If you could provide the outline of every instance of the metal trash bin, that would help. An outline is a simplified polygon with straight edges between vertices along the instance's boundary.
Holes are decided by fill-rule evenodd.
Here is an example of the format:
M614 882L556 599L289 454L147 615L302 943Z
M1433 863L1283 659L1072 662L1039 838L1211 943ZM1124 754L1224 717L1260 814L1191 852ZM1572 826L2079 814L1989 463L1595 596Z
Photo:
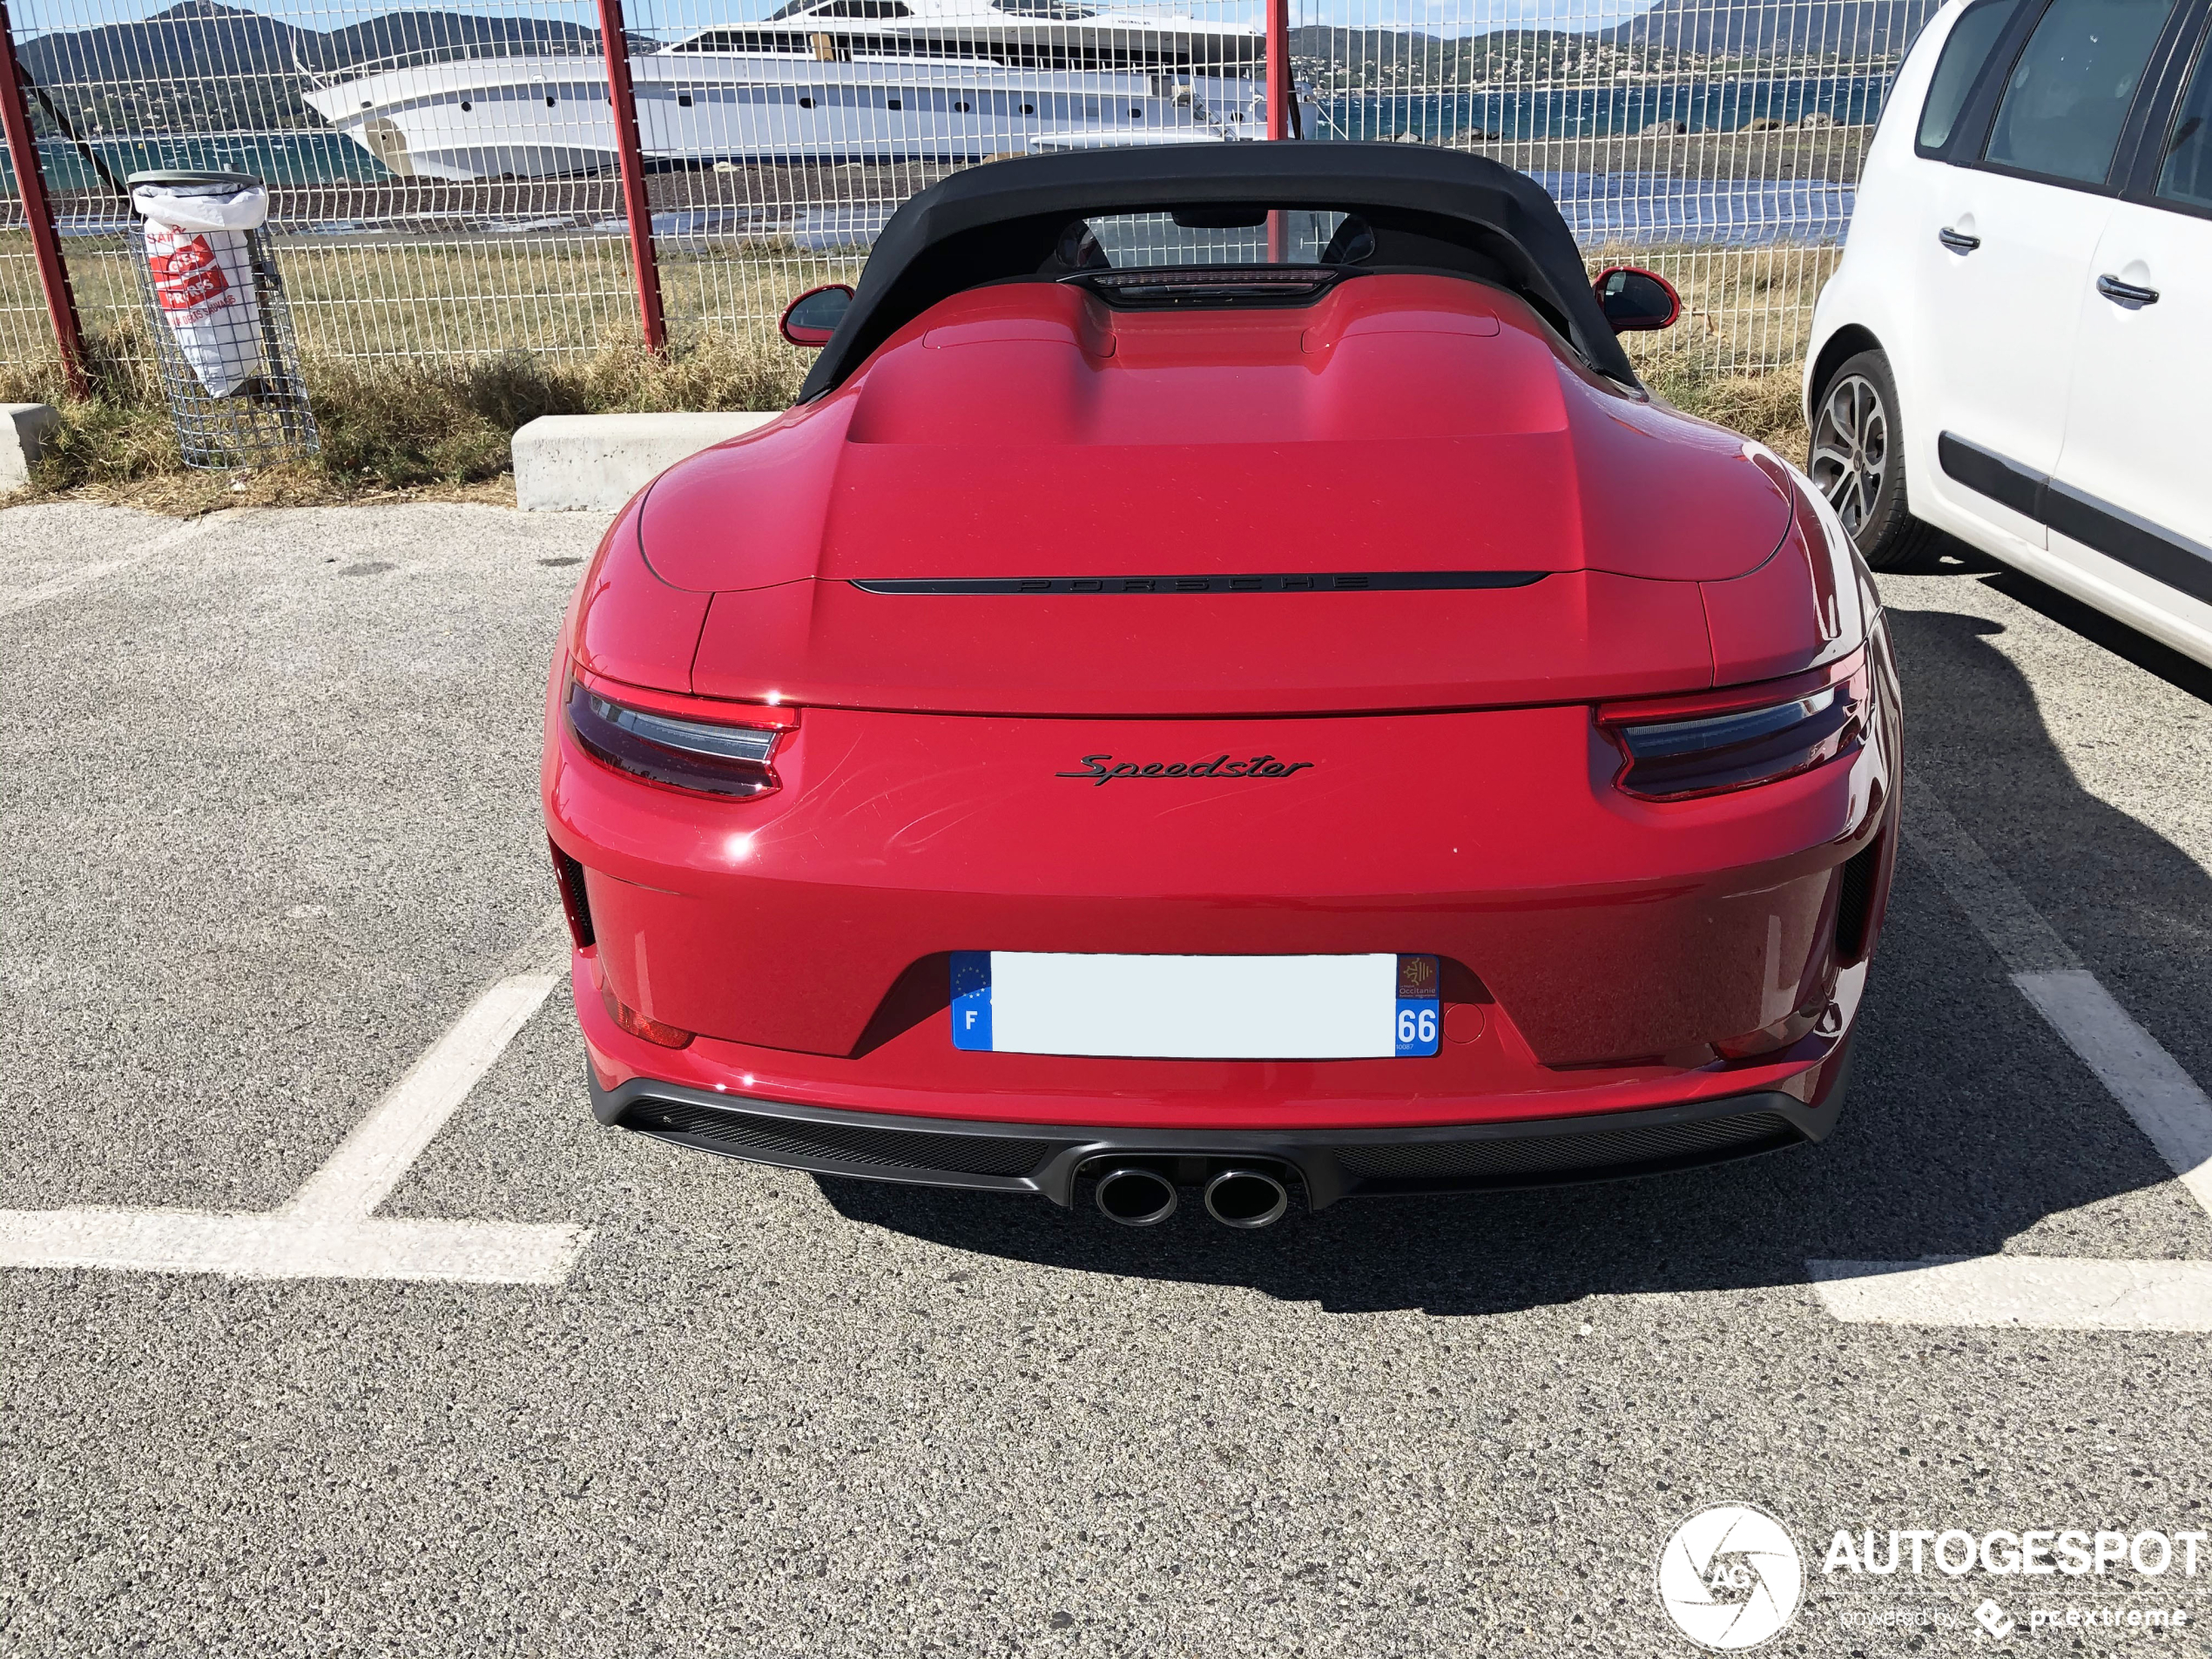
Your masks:
M132 234L163 385L187 467L213 470L257 466L318 453L319 436L301 379L288 305L265 229L268 197L264 181L244 173L158 171L132 173L126 180L138 221Z

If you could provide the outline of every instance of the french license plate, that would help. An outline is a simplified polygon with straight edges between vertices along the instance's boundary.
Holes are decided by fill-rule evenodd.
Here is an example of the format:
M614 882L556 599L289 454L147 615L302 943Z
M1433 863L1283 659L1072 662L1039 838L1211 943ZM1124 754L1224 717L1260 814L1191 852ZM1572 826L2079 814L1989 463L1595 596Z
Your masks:
M1274 1060L1427 1056L1438 1051L1440 1022L1439 959L1426 954L1287 955L1157 955L965 951L952 953L950 1013L954 1044L963 1050L1127 1057Z

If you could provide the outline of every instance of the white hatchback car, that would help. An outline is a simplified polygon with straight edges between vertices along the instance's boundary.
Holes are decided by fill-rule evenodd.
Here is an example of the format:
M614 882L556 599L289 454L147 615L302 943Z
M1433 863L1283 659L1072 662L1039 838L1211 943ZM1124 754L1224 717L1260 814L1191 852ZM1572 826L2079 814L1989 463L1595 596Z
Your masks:
M1844 255L1817 305L1805 379L1811 473L1875 569L1907 569L1928 557L1935 526L2212 664L2212 4L2209 0L1953 0L1930 21L1903 65L1869 151Z

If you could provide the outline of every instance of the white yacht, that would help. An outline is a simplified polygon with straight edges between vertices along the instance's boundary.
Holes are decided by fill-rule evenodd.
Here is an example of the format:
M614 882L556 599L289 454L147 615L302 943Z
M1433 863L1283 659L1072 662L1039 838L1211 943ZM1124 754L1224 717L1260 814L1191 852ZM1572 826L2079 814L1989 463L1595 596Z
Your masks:
M708 28L631 59L644 152L650 163L701 165L715 163L921 159L961 162L1044 149L1262 137L1265 128L1264 37L1260 30L1052 0L792 0L763 21ZM617 159L604 71L597 55L412 56L309 78L306 103L397 175L452 180L544 177L608 171Z

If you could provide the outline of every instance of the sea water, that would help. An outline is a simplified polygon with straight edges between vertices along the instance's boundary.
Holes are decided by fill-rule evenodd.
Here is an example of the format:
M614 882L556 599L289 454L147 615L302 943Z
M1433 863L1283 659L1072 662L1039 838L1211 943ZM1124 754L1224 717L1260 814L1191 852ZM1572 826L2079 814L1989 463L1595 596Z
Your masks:
M1755 118L1794 124L1810 114L1852 127L1871 125L1878 114L1885 78L1878 76L1727 80L1707 84L1479 91L1440 95L1349 95L1323 100L1320 137L1403 138L1436 143L1477 133L1504 142L1585 139L1636 134L1657 121L1681 121L1692 133L1737 131ZM1647 169L1602 172L1537 169L1533 175L1555 197L1573 232L1587 244L1839 242L1851 218L1854 192L1848 184L1804 179L1678 177ZM325 129L249 133L153 134L90 139L91 147L117 178L154 167L246 172L282 188L401 183L351 139ZM654 230L664 238L705 242L776 235L820 249L867 246L891 211L887 203L790 209L772 219L758 209L716 207L657 212ZM497 235L624 234L621 219L550 214L520 206L515 213L485 217L470 229ZM39 140L48 185L56 192L102 192L100 177L78 146L51 135ZM80 212L64 220L64 234L115 234L126 212L118 200L112 210ZM389 219L313 226L316 234L393 233Z

